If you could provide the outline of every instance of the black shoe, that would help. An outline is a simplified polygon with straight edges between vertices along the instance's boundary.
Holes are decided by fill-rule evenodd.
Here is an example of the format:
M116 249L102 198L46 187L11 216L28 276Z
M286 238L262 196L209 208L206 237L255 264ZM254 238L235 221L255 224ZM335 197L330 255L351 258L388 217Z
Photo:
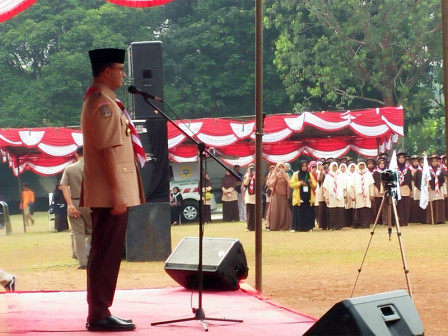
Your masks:
M90 331L132 331L137 327L132 323L126 322L123 320L111 315L111 316L105 319L87 323L86 328Z
M133 320L131 319L124 319L111 315L113 317L126 323L133 323Z
M79 270L83 270L87 269L87 266L83 265L84 266L79 266L78 268Z
M12 280L5 286L5 290L8 291L15 291L15 286L16 280L15 282L15 277L13 276Z

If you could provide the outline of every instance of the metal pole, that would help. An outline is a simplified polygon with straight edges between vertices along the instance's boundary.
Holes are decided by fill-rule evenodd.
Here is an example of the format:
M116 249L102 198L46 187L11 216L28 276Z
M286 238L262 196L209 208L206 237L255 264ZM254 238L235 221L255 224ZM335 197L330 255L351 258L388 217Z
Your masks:
M255 88L255 103L256 125L256 151L255 155L256 165L256 191L255 214L255 287L258 291L262 292L262 206L262 190L263 186L262 159L263 147L262 149L263 123L263 25L263 0L256 0L256 12L255 25L256 29L255 34L255 49L256 53L255 76L256 83Z
M442 18L442 35L443 57L443 91L444 95L445 123L445 137L446 151L448 154L448 145L447 147L448 141L448 0L441 0Z

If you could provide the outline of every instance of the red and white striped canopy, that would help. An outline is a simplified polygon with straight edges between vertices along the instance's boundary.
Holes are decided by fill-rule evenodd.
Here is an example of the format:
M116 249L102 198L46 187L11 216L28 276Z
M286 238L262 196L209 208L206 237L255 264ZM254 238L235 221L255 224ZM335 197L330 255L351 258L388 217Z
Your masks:
M36 2L36 0L0 0L0 23L12 18L13 17L23 11ZM146 7L157 6L165 4L174 0L105 0L118 5L132 7L139 7L141 8ZM56 0L54 1L60 1Z
M355 111L335 112L306 112L299 114L280 114L267 116L264 120L263 151L263 158L269 162L285 161L292 162L302 155L309 155L317 158L340 157L351 150L365 157L375 157L380 152L389 151L403 133L403 109L398 106ZM41 175L53 175L60 172L73 161L73 156L77 146L82 144L82 131L66 128L37 128L33 129L0 129L0 146L4 164L8 163L16 176L27 169ZM205 143L208 149L214 151L228 164L245 166L255 160L255 119L242 120L225 118L207 118L202 119L175 121L179 127L198 141ZM177 162L195 161L197 157L196 145L183 133L169 122L167 132L169 156L172 161Z
M327 157L341 157L349 151L353 151L364 157L373 157L392 148L392 144L397 142L399 136L404 136L403 129L403 109L399 107L386 107L366 110L337 112L306 112L299 114L282 114L267 116L264 120L263 151L263 159L270 162L276 162L280 161L291 162L303 155L309 155L318 158ZM187 121L177 121L179 127L223 156L223 160L230 165L239 164L243 166L255 161L255 120L240 121L223 118L210 118ZM176 162L190 161L196 158L196 145L190 141L185 135L176 128L168 126L168 143L170 159ZM236 159L225 158L230 156Z

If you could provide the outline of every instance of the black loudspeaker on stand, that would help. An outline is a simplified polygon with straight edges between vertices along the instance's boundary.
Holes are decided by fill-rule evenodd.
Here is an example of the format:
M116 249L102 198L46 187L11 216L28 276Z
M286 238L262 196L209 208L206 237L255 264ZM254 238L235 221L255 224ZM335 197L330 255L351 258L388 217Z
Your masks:
M340 302L335 305L312 326L303 336L352 336L356 335L369 336L415 336L424 334L423 326L419 316L411 298L404 290L395 291L348 299Z
M163 102L163 99L149 94L131 85L127 90L132 94L136 94L141 95L146 103L150 105L161 115L188 138L197 145L199 160L199 170L200 174L199 185L199 193L200 197L199 202L199 227L198 250L198 263L197 267L198 289L198 307L192 309L194 316L189 318L176 319L151 323L152 326L163 324L174 323L196 320L200 321L205 331L209 331L204 320L220 321L240 323L244 321L236 319L214 318L206 317L202 305L203 279L203 212L204 204L203 195L204 177L202 173L203 169L203 164L206 154L213 159L225 169L229 171L236 179L240 179L240 177L230 169L223 164L216 156L206 149L205 143L199 143L196 139L192 137L184 130L175 123L172 119L167 116L161 108L156 106L151 100L155 100Z
M240 280L247 278L248 272L247 262L243 247L238 239L222 238L203 238L203 289L225 291L238 290ZM198 238L196 237L187 237L182 240L167 259L165 263L165 271L179 284L188 289L198 289Z

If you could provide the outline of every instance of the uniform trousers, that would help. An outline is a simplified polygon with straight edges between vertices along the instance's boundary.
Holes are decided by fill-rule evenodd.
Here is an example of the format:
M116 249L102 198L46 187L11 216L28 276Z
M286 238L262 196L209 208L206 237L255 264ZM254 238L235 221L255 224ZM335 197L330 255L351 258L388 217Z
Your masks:
M251 231L255 231L256 222L255 221L255 204L250 204L246 203L246 209L247 213L246 218L247 226L247 230Z
M238 193L237 196L238 201L239 219L241 221L245 221L246 219L246 209L244 204L243 199L242 193Z
M408 196L402 196L400 200L397 201L396 206L397 210L397 214L399 218L399 222L400 226L407 226L409 221L410 213L411 213L412 199Z
M24 221L26 225L26 226L33 225L34 225L34 220L31 213L31 209L29 205L25 210L24 208Z
M89 307L88 322L92 322L108 318L111 314L109 308L113 302L122 255L124 244L129 208L124 214L118 215L114 215L110 214L111 208L92 208L92 224L93 228L91 246L89 258L87 266L87 300Z
M319 202L319 211L318 218L319 228L323 230L327 230L328 228L328 208L325 201L321 201L323 202Z
M69 220L73 235L73 243L76 257L80 266L87 266L87 260L90 248L90 244L92 229L91 211L90 208L82 207L78 207L79 201L77 200L73 200L73 204L75 205L77 210L81 213L81 216L76 218L74 217L69 217Z

